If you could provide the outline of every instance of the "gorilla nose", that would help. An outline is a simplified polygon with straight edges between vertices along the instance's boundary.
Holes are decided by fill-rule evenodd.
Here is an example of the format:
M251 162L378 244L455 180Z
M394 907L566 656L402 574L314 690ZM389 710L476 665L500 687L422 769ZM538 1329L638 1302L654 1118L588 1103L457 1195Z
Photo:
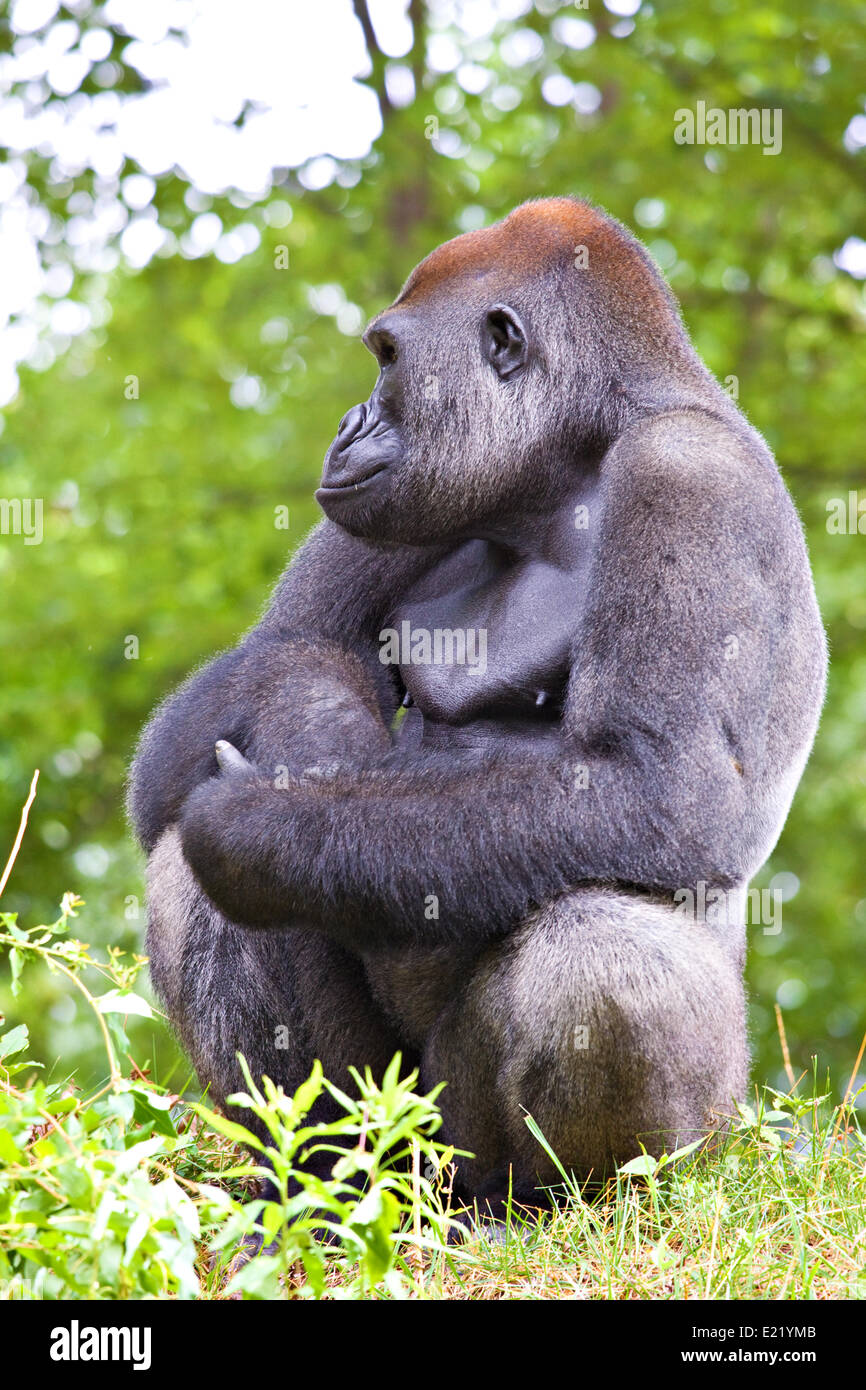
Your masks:
M367 412L366 404L362 403L354 406L345 414L339 425L337 435L340 449L347 448L362 430L366 420Z

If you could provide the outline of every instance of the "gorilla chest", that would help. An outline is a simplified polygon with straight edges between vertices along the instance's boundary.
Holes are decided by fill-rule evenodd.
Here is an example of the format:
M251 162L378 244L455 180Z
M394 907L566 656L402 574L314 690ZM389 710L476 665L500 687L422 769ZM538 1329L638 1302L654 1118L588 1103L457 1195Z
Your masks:
M527 720L549 726L557 720L569 671L571 646L583 599L581 567L569 572L532 559L507 565L484 542L471 542L443 564L397 606L380 647L380 659L398 664L402 683L427 724L463 725L479 721Z

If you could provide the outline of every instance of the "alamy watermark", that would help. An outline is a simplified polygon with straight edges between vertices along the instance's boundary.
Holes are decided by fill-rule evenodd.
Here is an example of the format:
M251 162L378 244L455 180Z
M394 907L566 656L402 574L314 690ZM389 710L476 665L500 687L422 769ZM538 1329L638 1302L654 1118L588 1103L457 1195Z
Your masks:
M399 629L387 628L379 632L380 649L379 660L384 665L423 665L466 666L471 675L483 675L487 668L487 630L482 628L453 629L449 628L412 628L411 623L404 619Z
M726 890L708 885L706 881L699 880L694 887L677 889L673 894L674 910L691 921L711 925L742 926L745 907L745 922L751 926L762 926L765 935L778 935L782 928L782 904L786 897L781 888L750 888L745 893L741 890Z
M681 107L674 112L674 139L676 144L719 145L763 145L763 155L777 156L782 151L782 123L783 113L781 108L734 108L727 110L715 107L707 107L706 101L698 100L694 109Z
M835 497L828 500L826 504L827 517L826 522L826 531L831 534L866 534L866 497L860 499L858 492L852 489L848 491L847 498Z
M50 1358L54 1361L116 1361L131 1362L134 1370L148 1370L151 1365L151 1327L136 1327L81 1326L77 1319L72 1319L69 1326L56 1326L51 1333Z
M43 538L43 498L0 498L0 535L23 535L25 545L39 545Z

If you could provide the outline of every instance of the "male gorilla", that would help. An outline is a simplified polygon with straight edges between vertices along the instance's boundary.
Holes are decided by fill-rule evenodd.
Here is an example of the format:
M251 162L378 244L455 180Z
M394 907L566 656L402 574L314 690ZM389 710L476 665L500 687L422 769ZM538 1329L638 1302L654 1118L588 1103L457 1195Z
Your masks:
M338 1083L351 1063L381 1071L397 1048L420 1066L425 1085L446 1081L442 1102L447 1138L475 1155L460 1166L464 1191L496 1199L511 1173L522 1195L556 1175L523 1121L529 1110L566 1168L597 1177L644 1146L655 1153L715 1127L747 1084L744 1013L745 885L774 847L811 745L825 686L825 644L799 521L767 447L699 361L658 271L633 237L604 213L574 198L527 202L499 224L440 245L363 337L380 368L370 400L348 411L328 452L317 498L327 516L290 564L260 625L176 692L147 727L133 770L130 810L149 857L149 949L155 986L215 1101L239 1086L236 1052L291 1090L318 1059ZM458 661L466 635L486 640L486 663ZM687 914L682 905L704 894L728 911ZM383 637L402 633L400 665L388 663ZM438 632L455 659L429 659Z

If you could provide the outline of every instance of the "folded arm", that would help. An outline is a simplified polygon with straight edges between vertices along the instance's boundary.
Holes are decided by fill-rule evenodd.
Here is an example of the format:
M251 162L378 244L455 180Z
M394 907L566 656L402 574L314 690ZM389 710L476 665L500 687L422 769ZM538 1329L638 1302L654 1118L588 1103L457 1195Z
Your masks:
M572 668L559 749L540 744L538 755L507 751L483 764L447 763L417 754L403 766L351 769L320 785L298 779L282 790L256 772L216 779L191 796L181 819L185 853L212 900L237 920L255 925L285 921L296 912L359 949L414 940L482 939L510 929L525 913L579 882L598 881L669 891L704 881L724 887L743 882L761 861L772 838L772 807L761 798L760 771L773 649L770 629L776 617L749 540L689 474L674 486L642 496L639 483L609 518L610 536L602 537L589 601L575 630ZM726 640L737 634L738 660L726 660ZM717 545L709 557L706 528L712 526Z

